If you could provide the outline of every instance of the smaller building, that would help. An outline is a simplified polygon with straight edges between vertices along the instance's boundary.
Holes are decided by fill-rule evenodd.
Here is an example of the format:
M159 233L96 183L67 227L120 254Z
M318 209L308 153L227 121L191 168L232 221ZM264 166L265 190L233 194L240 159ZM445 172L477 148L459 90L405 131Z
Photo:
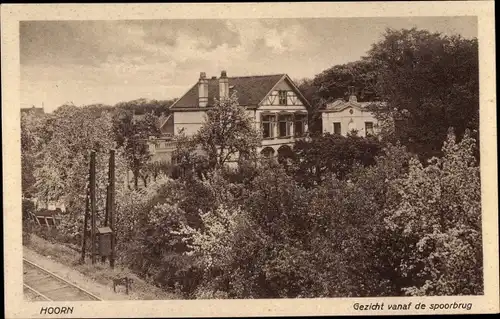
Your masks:
M379 134L379 124L373 113L369 110L369 106L375 103L384 103L382 102L358 102L355 94L351 90L349 100L339 99L326 105L325 109L321 110L322 116L322 128L324 133L338 134L341 135L346 136L349 132L356 131L358 135L363 137Z

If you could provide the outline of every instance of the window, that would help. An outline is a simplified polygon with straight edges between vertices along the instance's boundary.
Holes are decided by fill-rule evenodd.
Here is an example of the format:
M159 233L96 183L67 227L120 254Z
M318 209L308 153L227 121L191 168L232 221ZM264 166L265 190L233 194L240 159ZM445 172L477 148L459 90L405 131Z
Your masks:
M281 91L278 91L279 99L279 105L287 105L287 91L283 90L279 90Z
M365 130L366 136L372 135L374 134L373 127L373 122L365 122Z
M339 134L340 136L341 132L341 123L339 122L334 122L333 125L333 133L335 134Z
M262 118L262 124L263 138L273 138L274 136L274 124L275 116L273 115L263 115Z
M305 132L305 126L307 119L307 115L303 114L295 114L294 129L295 136L302 136Z
M278 118L278 136L281 137L286 137L291 136L292 117L292 115L290 114L280 114Z

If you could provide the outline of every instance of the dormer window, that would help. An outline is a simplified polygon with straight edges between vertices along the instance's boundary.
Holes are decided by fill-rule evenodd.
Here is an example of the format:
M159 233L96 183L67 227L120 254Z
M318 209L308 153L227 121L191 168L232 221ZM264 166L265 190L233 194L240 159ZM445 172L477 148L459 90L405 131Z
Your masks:
M285 90L280 90L279 92L278 90L279 100L279 105L287 105L287 91Z

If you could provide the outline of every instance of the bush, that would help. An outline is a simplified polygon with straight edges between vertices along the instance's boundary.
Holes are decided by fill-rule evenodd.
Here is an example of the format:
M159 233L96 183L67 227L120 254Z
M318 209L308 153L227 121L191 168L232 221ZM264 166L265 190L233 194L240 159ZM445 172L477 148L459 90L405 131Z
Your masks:
M326 134L314 137L310 140L301 140L296 142L293 151L293 164L290 170L297 181L302 185L309 187L321 184L323 180L328 179L330 175L334 175L338 178L343 179L350 173L356 164L360 164L364 166L375 165L375 158L380 152L382 148L382 144L374 137L360 137L355 134L351 134L346 137L339 135L326 133Z
M212 178L205 184L218 191L211 198L216 207L201 214L202 228L184 227L176 235L182 235L190 250L184 254L196 257L204 276L193 296L200 298L212 298L220 292L230 298L329 297L478 294L482 293L482 257L480 230L480 197L479 170L473 156L475 142L467 136L458 144L451 134L443 148L445 156L430 163L425 167L399 145L386 147L371 166L354 164L350 172L341 179L331 176L323 180L321 186L305 189L276 164L262 167L237 200L221 196L231 183L222 178Z
M457 143L454 135L450 132L443 148L444 157L432 159L427 167L423 167L421 163L415 160L411 161L407 178L393 181L401 200L386 208L386 224L406 247L413 248L408 254L399 255L400 259L398 267L400 277L408 279L408 284L402 288L405 293L411 295L450 295L483 294L482 261L481 217L480 171L475 161L474 153L475 141L466 133L461 142Z
M384 147L372 161L350 162L350 167L341 175L323 175L319 186L304 185L278 163L266 163L257 167L214 170L205 173L201 178L191 175L174 180L162 176L141 191L120 189L117 198L117 217L118 259L132 270L163 288L179 292L186 298L242 298L349 297L423 295L478 294L482 292L482 260L480 224L480 190L479 169L473 155L475 142L467 136L458 144L451 133L443 148L444 157L430 162L425 166L399 145ZM72 227L63 227L69 234Z

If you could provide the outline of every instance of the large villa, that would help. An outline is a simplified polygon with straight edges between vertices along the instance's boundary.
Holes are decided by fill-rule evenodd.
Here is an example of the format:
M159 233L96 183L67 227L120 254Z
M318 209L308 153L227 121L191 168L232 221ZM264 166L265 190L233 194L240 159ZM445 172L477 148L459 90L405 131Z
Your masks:
M187 136L196 133L204 121L205 112L214 106L214 102L224 97L228 97L235 91L240 106L244 107L255 123L256 128L261 131L262 137L261 144L258 151L262 156L269 157L277 156L280 152L289 152L296 139L305 137L308 129L307 107L309 103L287 74L228 77L226 71L222 71L220 77L207 77L205 72L201 72L198 81L178 100L171 107L171 116L163 120L162 132L168 132L164 137L157 139L152 143L151 150L154 160L170 161L172 152L176 146L172 140L171 133L176 134L182 130Z

